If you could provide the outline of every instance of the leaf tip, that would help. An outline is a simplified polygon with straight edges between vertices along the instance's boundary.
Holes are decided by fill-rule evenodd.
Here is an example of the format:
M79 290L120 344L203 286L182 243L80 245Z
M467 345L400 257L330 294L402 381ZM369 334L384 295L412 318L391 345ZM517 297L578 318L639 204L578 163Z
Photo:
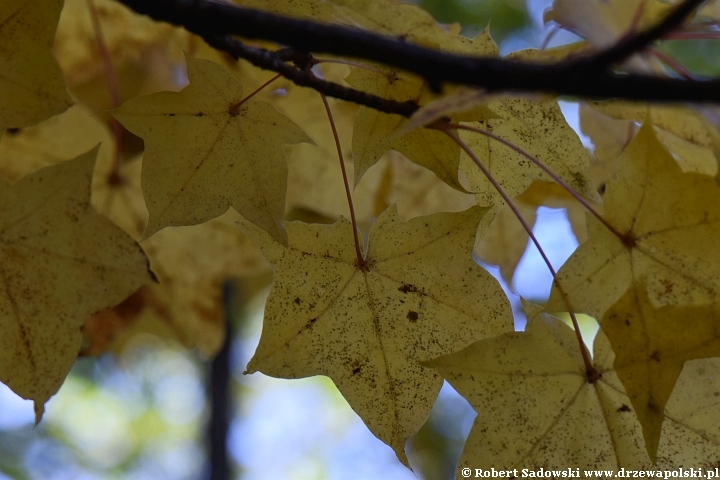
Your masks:
M42 402L35 400L34 403L34 408L35 418L34 427L37 427L42 419L45 410L44 407L44 401Z

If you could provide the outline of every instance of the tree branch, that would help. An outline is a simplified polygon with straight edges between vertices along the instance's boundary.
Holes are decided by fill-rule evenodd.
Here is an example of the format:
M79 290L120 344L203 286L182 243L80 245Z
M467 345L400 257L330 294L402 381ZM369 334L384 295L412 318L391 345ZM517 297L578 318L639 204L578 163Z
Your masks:
M408 117L420 107L415 102L397 102L373 95L320 79L311 73L288 64L288 60L301 62L307 59L312 62L312 58L307 55L288 49L273 52L263 49L248 46L228 35L221 36L217 35L204 37L210 46L228 53L235 59L242 58L261 68L274 71L298 85L311 88L328 96L357 103L387 113L397 114Z
M701 0L686 0L659 26L638 34L615 47L592 56L551 64L518 62L513 60L455 55L407 43L403 40L345 26L325 24L270 14L262 11L204 0L119 0L133 9L158 20L181 26L203 37L216 47L226 50L217 43L218 33L268 40L304 52L318 52L366 59L415 73L425 78L432 86L447 82L481 87L491 92L529 92L597 98L614 98L653 101L720 103L720 78L704 81L691 81L642 75L617 74L588 67L592 58L599 58L606 62L625 58L633 53L632 48L642 48L686 17L686 9L693 9ZM276 59L266 58L264 68L269 68L305 86L314 88L308 75L299 75L296 69ZM355 90L324 82L325 94L370 106ZM257 60L259 48L253 54Z

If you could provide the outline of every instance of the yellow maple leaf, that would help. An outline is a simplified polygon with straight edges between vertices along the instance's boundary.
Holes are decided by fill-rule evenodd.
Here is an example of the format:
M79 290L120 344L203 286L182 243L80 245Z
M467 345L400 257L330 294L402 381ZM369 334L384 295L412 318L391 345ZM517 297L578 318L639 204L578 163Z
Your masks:
M286 243L287 237L282 224L287 178L287 165L282 148L283 143L311 142L308 136L296 125L265 102L244 101L242 84L222 66L209 61L186 57L190 84L180 92L162 92L130 100L114 111L113 115L128 129L145 140L145 148L142 187L150 217L143 239L165 227L199 224L223 214L231 206L272 235L282 243Z
M258 94L260 98L273 104L278 110L303 128L304 132L314 141L315 145L307 144L289 145L285 149L288 165L288 186L286 198L287 210L293 208L304 208L332 217L331 222L341 215L350 216L340 163L332 128L320 94L313 90L295 85L284 79L278 79L266 90ZM354 118L358 107L354 104L327 98L338 135L349 182L353 182L354 163L351 145ZM352 195L356 218L363 219L374 217L372 210L372 197L381 172L370 173L358 184ZM341 83L349 70L348 66L327 63L316 66L323 78ZM265 71L264 78L270 78Z
M581 103L579 110L579 121L582 132L593 141L593 161L590 169L593 182L599 193L604 193L607 181L613 176L617 167L617 161L622 152L632 139L639 128L634 121L615 119L603 114L592 108L586 103Z
M162 337L175 339L187 348L197 348L208 357L214 356L222 346L226 330L222 299L222 285L230 278L253 278L266 277L269 283L270 268L259 250L233 223L243 218L232 209L222 216L200 225L165 229L141 243L159 283L144 286L130 297L115 307L105 310L87 321L84 327L88 343L83 353L94 356L110 348L119 351L130 336L145 332L161 333Z
M670 305L657 308L653 306L643 285L639 284L632 287L606 312L601 321L601 327L609 339L616 356L614 367L628 394L643 427L643 433L650 456L654 458L660 439L665 407L686 361L696 359L720 356L720 305L680 306Z
M275 269L273 288L266 306L263 332L259 346L247 369L282 378L298 378L321 374L331 377L342 394L375 435L393 448L401 461L408 466L404 450L405 440L418 430L427 417L442 383L438 376L416 363L463 347L471 341L511 330L513 324L508 303L498 283L473 261L470 253L483 209L475 207L459 213L443 213L401 222L394 207L390 207L373 225L364 267L359 267L352 241L352 225L343 218L331 226L288 223L289 248L283 247L250 223L243 226Z
M672 9L672 5L660 0L555 0L551 8L544 13L545 22L554 21L563 27L584 38L599 47L606 47L611 45L628 32L638 12L642 12L638 20L637 28L641 30L654 26L660 20Z
M615 101L594 102L589 105L594 109L615 119L630 120L636 122L640 122L648 118L653 124L659 141L669 150L684 172L694 171L708 175L716 175L718 168L718 162L715 153L720 147L720 136L715 126L698 112L688 107L672 105L650 105L638 103Z
M525 332L512 333L477 342L461 351L423 363L437 369L450 384L469 401L478 413L459 462L458 474L468 468L511 470L521 468L579 472L578 478L586 477L582 469L625 470L652 469L653 465L644 448L641 427L613 366L614 355L606 336L600 331L595 340L593 364L600 376L593 384L588 381L575 333L558 319L541 313L529 321ZM699 467L708 468L720 460L720 430L715 422L706 420L716 414L716 393L720 387L720 379L714 373L720 364L720 358L689 363L681 378L682 393L669 402L664 413L666 423L660 443L655 469Z
M89 150L100 143L101 144L98 154L98 162L111 165L114 151L114 141L107 127L95 118L92 112L83 106L76 104L65 111L38 124L13 132L7 132L0 140L0 172L7 180L14 182L26 175L48 166L72 159Z
M682 173L671 155L658 140L651 125L648 121L628 146L620 160L616 179L608 182L604 202L604 219L616 230L620 237L591 217L589 240L579 247L559 272L547 306L548 311L560 311L568 308L600 318L625 318L631 330L612 322L614 334L607 332L615 348L622 348L623 354L618 353L618 360L626 369L626 385L640 414L650 455L654 454L660 432L661 412L684 360L693 357L688 351L695 350L698 357L709 356L699 345L716 352L718 294L720 286L720 255L715 247L720 230L720 191L712 177L695 173ZM676 324L696 310L700 315L693 328ZM570 305L566 305L558 283L566 294ZM639 375L630 364L637 364L643 374ZM677 335L678 329L685 329L685 335Z
M5 134L0 140L0 173L12 182L41 168L75 158L101 142L93 176L92 204L98 211L109 218L135 239L139 239L147 221L147 213L140 188L140 178L141 158L133 158L123 162L117 173L114 169L115 155L115 142L108 128L102 123L84 106L76 104L64 112L33 126L24 128L18 132Z
M8 128L19 128L35 124L68 108L72 102L66 90L61 70L50 51L64 0L5 0L0 5L0 135Z
M44 403L58 390L78 354L81 338L80 328L88 316L120 301L143 284L151 280L145 257L137 243L107 219L96 212L90 204L90 186L97 149L73 160L43 169L22 179L11 186L4 181L0 182L0 204L4 205L0 219L0 251L2 255L0 306L0 379L22 397L34 400L37 419L41 416Z
M387 182L387 187L384 191L379 188L376 192L376 205L379 214L391 205L395 204L401 218L405 220L419 216L442 212L456 212L468 209L475 204L474 196L453 189L443 182L432 172L408 160L399 153L390 151L386 154L387 162L384 178Z
M489 101L487 106L501 118L475 122L468 124L485 130L510 142L541 161L578 193L593 201L600 201L590 176L590 156L578 137L566 121L556 100L549 98L527 98L519 96L506 96ZM514 197L522 193L535 180L553 180L526 157L496 140L474 132L461 130L460 137L474 152L509 196ZM479 204L485 206L503 202L501 196L468 155L463 152L460 163L460 170L468 179ZM548 61L566 57L574 52L574 48L561 48L546 52L532 49L515 52L506 58L527 61Z
M367 169L376 163L384 153L390 150L396 150L415 163L431 170L442 180L452 187L464 192L465 190L458 180L458 169L460 158L460 147L442 132L430 129L418 128L405 132L409 120L399 115L387 114L365 107L360 107L355 119L353 135L353 156L355 164L355 179L356 185ZM413 101L424 104L433 98L423 78L391 69L378 67L371 70L357 68L345 80L353 87L384 98L400 102ZM442 45L444 50L481 56L497 56L497 49L488 32L484 31L476 36L469 44L454 45L449 39L455 37L445 32L443 37L448 39L448 46ZM455 120L482 120L498 117L493 111L484 107L472 109L473 117L468 117L467 112L458 115Z
M53 49L70 88L84 84L97 77L103 77L101 81L106 82L102 54L99 48L91 8L95 10L101 28L103 40L108 56L121 80L124 66L129 63L141 64L149 60L153 48L182 64L182 49L188 47L190 34L185 30L160 22L156 22L146 16L139 15L120 3L109 0L93 0L92 8L86 0L66 0L58 24ZM107 86L102 91L107 98ZM118 82L126 89L125 82ZM161 73L156 69L153 73L157 75ZM160 63L155 55L154 62ZM147 68L153 69L148 63Z

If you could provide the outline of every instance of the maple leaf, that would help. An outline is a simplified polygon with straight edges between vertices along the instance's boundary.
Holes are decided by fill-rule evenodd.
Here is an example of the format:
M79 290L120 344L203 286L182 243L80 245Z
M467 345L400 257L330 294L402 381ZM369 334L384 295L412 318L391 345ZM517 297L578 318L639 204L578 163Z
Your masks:
M431 170L442 180L452 187L464 192L466 191L458 180L458 169L460 158L460 147L449 137L438 130L419 128L404 132L409 120L401 116L383 113L366 107L360 107L356 116L353 134L353 156L355 164L355 184L359 182L366 170L376 163L384 153L390 150L396 150L412 161ZM392 69L378 67L371 70L355 68L346 79L347 83L360 90L398 102L413 101L423 104L433 98L424 79ZM443 48L458 53L463 53L481 56L497 56L497 48L487 31L478 34L469 44L455 45L448 40L448 48L442 43ZM467 112L450 119L459 120L484 120L498 116L489 108L476 109L472 111L474 117L468 117ZM445 34L445 38L454 38L450 35Z
M168 24L154 21L148 17L136 14L121 3L109 0L93 0L91 8L86 0L66 0L58 24L53 49L70 88L84 84L104 74L104 65L101 50L98 46L93 20L94 10L101 25L103 42L108 59L114 65L119 85L126 87L129 82L122 81L123 67L130 63L140 64L149 60L154 61L156 65L143 65L153 74L166 76L170 72L160 72L158 68L158 56L150 53L154 49L172 58L176 64L181 64L183 59L183 50L190 47L190 34L186 31Z
M162 92L130 100L114 111L113 116L132 132L146 140L142 185L150 218L143 238L147 238L164 227L199 224L223 214L232 206L250 220L272 234L280 243L286 243L287 237L282 225L287 177L287 166L282 147L283 143L312 142L299 127L276 111L270 104L244 100L242 84L221 66L212 62L186 57L189 85L180 92Z
M0 90L2 94L0 104L0 135L8 128L19 128L35 124L68 108L72 102L67 92L61 71L50 50L63 4L63 0L5 0L0 5L0 73Z
M553 21L583 38L587 39L596 46L605 47L611 45L628 32L634 21L637 21L637 30L643 30L654 25L668 14L673 6L658 0L555 0L551 8L544 13L544 22ZM640 18L636 18L637 12L641 12Z
M608 182L604 202L604 219L620 234L621 239L590 216L589 240L582 244L559 271L547 307L547 311L562 311L568 308L600 318L612 314L613 318L626 318L633 330L624 333L639 332L631 337L608 334L615 348L622 348L624 353L617 358L624 365L640 362L654 367L647 375L627 374L625 387L631 393L640 412L649 451L653 457L659 435L661 418L648 412L662 412L684 358L696 358L683 353L706 343L709 349L716 336L712 323L717 321L717 314L710 314L717 305L720 257L714 247L720 231L720 191L712 177L691 172L683 174L671 155L658 140L650 123L644 124L619 161L618 177ZM665 317L677 320L697 308L705 309L706 315L696 320L697 328L687 328L687 335L672 337L673 347L668 347L666 335L676 331ZM629 309L624 315L619 307L607 310L619 300ZM570 304L566 305L557 284L562 287ZM687 313L666 313L676 308ZM628 290L635 292L632 298L626 298ZM697 350L698 357L706 356L703 350ZM634 349L629 358L623 355Z
M101 213L109 218L135 239L139 239L147 221L147 214L140 187L141 158L132 158L121 163L119 171L115 171L115 142L107 127L102 123L84 106L76 104L64 112L33 126L25 128L15 133L9 133L0 138L0 173L12 182L43 167L53 165L75 158L100 143L96 164L94 170L91 203Z
M285 150L288 164L288 187L286 196L287 208L302 208L333 217L331 222L341 215L350 216L340 163L334 135L320 94L313 90L295 85L288 80L278 79L271 86L275 89L257 94L265 101L272 103L278 110L303 128L304 132L314 141L315 145L305 143L287 146ZM351 144L354 118L358 107L354 104L327 98L338 135L345 165L351 183L354 166ZM362 219L376 216L372 209L372 200L381 171L369 173L356 187L353 193L353 201L356 217ZM314 67L324 79L342 83L349 70L348 66L326 63ZM268 73L264 72L264 79L268 79Z
M634 121L615 119L603 114L592 108L586 103L581 103L579 110L579 121L582 132L593 140L593 161L590 168L592 178L597 191L604 194L606 183L614 174L617 169L617 161L622 152L634 136L638 128Z
M562 27L580 36L596 47L604 48L614 44L631 31L641 31L653 26L663 19L672 10L672 5L661 0L555 0L551 8L546 11L544 15L545 22L554 21ZM626 62L627 66L639 72L648 72L664 73L663 67L657 59L641 57L637 55Z
M527 98L516 96L505 96L490 101L486 106L501 118L469 123L473 126L478 127L504 139L540 160L578 193L593 201L600 201L590 176L590 156L578 137L566 121L556 100L544 98ZM460 130L460 137L472 150L485 165L510 198L519 195L535 180L553 180L523 155L496 140L474 132ZM503 203L502 197L464 151L460 161L460 170L469 180L471 191L475 193L478 204L485 206ZM506 58L527 61L547 61L559 55L566 56L574 50L561 49L557 51L544 52L537 50L526 50L515 52Z
M8 132L0 138L0 172L7 180L14 182L26 175L45 167L76 158L99 144L98 161L108 165L112 163L114 143L109 131L87 108L81 105L74 105L62 113L52 117L36 125L24 128L16 132Z
M679 306L671 305L655 308L649 298L643 284L632 286L606 313L601 320L601 327L610 340L616 356L614 367L628 394L643 427L643 433L648 450L653 458L659 443L664 416L663 411L686 361L696 359L720 356L720 305Z
M88 319L84 327L88 343L83 353L87 355L96 355L110 348L121 352L121 346L133 335L143 332L155 333L164 338L172 338L188 348L196 347L206 356L213 357L222 346L226 331L222 300L222 285L230 278L240 279L269 278L270 268L259 250L244 233L233 224L242 217L230 209L225 215L200 225L167 228L141 243L159 283L145 286L123 302Z
M388 162L386 168L384 178L387 183L387 188L383 191L380 187L376 192L376 207L380 213L391 205L395 204L401 218L406 220L414 217L441 212L455 212L465 210L475 205L474 196L470 194L465 194L450 187L432 172L408 160L402 155L396 152L387 152L386 157Z
M289 248L285 248L248 223L242 225L275 269L273 288L267 302L262 336L257 351L247 367L248 373L259 371L275 377L298 378L321 374L329 376L352 407L376 436L393 448L401 462L408 465L403 449L405 440L419 429L429 413L442 381L436 374L419 366L416 362L459 349L471 341L511 330L513 324L508 303L497 282L473 261L470 254L483 209L475 207L459 213L442 213L402 222L392 206L373 224L364 268L359 267L352 241L352 225L343 218L331 226L288 223Z
M575 333L562 322L546 314L537 314L529 322L525 332L511 333L477 342L461 351L422 363L436 369L478 412L458 465L458 475L464 467L508 470L524 468L555 470L596 469L611 470L652 468L653 464L644 449L641 427L613 367L614 356L607 338L600 331L595 340L593 363L600 376L593 384L588 381ZM720 437L716 422L705 423L717 408L717 397L720 381L713 373L720 364L720 358L689 363L680 380L684 392L669 403L664 413L666 424L658 452L656 469L696 466L707 468L720 459Z
M88 316L120 301L143 284L151 280L146 259L138 245L125 233L93 209L90 203L90 185L97 149L73 160L43 169L22 179L11 186L4 181L0 182L0 202L4 207L0 216L0 239L2 290L0 297L0 379L22 397L34 400L37 419L42 415L44 403L57 391L71 367L79 351L81 338L80 328Z
M681 168L683 172L693 171L710 175L716 175L718 168L718 161L714 153L720 146L720 137L715 126L711 123L698 112L687 107L668 105L648 105L616 101L609 102L594 102L589 105L595 110L613 118L636 122L641 122L647 119L652 122L658 139L671 153ZM605 141L609 141L609 131Z

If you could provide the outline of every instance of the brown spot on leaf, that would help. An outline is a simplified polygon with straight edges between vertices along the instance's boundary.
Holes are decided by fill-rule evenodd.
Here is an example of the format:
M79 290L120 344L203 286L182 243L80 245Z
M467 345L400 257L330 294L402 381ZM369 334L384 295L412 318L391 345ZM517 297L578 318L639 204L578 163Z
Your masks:
M650 358L658 362L660 362L660 354L658 350L655 350L650 356Z
M419 293L419 294L424 296L424 293L418 289L418 288L411 284L403 284L402 286L398 288L398 291L405 293Z
M306 330L311 328L313 325L317 320L317 318L313 318L309 320L307 324L302 327L299 333L301 333Z
M408 320L412 321L410 322L415 322L418 320L419 316L417 312L413 311L409 311L407 315Z
M616 412L629 412L631 411L630 407L624 404L616 410L618 411Z

